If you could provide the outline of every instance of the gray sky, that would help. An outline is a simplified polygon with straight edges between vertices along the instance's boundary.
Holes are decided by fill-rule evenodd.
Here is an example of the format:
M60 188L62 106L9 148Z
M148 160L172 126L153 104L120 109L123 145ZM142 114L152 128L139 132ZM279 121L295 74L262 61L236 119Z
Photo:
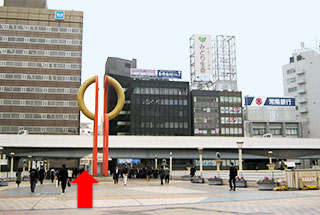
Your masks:
M102 80L106 60L108 56L128 59L137 58L138 68L153 69L173 69L182 70L183 80L189 81L189 39L193 34L220 35L235 35L236 41L238 84L238 89L243 92L243 96L247 95L258 96L283 96L282 71L282 65L287 64L293 50L300 47L300 42L304 41L307 47L315 47L316 37L320 38L319 31L319 18L320 0L259 0L226 0L222 1L212 0L163 0L159 1L151 0L95 0L91 1L85 0L48 0L48 9L75 10L84 12L83 52L82 81L94 75L99 75L100 80ZM94 110L93 90L88 89L85 99L89 110ZM102 108L102 81L100 81L100 115ZM80 121L88 121L85 116Z

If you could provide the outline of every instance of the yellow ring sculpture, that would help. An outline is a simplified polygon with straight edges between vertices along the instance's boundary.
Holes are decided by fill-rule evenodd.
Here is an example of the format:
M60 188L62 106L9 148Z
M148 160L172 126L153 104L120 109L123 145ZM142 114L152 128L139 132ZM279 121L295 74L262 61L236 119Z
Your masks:
M117 104L115 108L109 113L107 113L109 118L109 120L111 120L117 116L123 108L125 100L124 91L123 93L122 87L118 81L113 78L109 76L108 77L108 83L109 83L115 88L118 98ZM84 94L86 90L91 84L95 82L97 76L93 76L85 81L80 87L77 96L78 105L83 114L89 118L89 119L94 120L95 116L96 115L88 110L84 103Z

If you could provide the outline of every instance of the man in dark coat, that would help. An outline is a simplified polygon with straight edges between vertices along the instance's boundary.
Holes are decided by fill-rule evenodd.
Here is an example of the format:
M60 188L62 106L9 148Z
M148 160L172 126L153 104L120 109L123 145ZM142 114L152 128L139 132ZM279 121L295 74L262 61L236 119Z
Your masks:
M114 170L113 175L114 183L117 184L118 184L118 180L120 172L119 168L117 165L116 168Z
M163 168L162 166L159 172L160 176L161 185L163 185L163 180L165 177L165 172Z
M236 187L236 179L235 179L237 175L237 171L236 167L233 166L233 162L230 163L229 176L229 180L230 192L231 190L235 191ZM233 183L233 187L232 185Z
M190 176L193 177L194 177L196 171L195 166L191 166L193 167L190 169Z
M38 171L36 169L32 168L30 171L30 184L31 192L34 192L36 185L37 181L39 177Z
M42 185L43 183L43 181L45 177L45 171L43 167L41 167L41 169L39 171L39 180Z
M66 183L67 185L68 173L65 165L63 163L62 168L61 170L60 168L59 174L61 183L62 193L65 193Z

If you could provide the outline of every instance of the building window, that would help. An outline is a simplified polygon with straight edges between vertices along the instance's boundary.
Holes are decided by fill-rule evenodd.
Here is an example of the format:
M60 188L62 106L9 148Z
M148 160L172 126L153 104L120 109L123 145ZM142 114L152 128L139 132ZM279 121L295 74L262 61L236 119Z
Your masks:
M62 63L46 62L31 62L13 61L0 61L0 67L14 67L29 68L54 69L61 69L76 70L80 70L81 68L81 64Z
M282 129L280 128L271 128L270 131L272 135L282 135Z
M296 82L296 78L294 77L295 78L291 78L287 79L287 83L290 84L291 83L295 83Z
M298 135L298 129L296 128L286 128L286 135Z
M287 69L287 74L292 74L296 72L296 69L289 69L288 71Z
M21 43L27 43L44 44L63 45L81 46L82 42L81 40L62 39L46 38L41 38L23 37L9 36L3 37L5 36L0 36L0 42L4 42Z
M265 134L266 130L265 128L253 128L253 135L261 135Z
M41 81L56 81L75 82L80 82L80 76L72 76L54 75L35 74L14 74L14 75L6 73L0 73L0 79L9 80L22 80Z
M288 93L295 92L297 91L297 87L291 87L293 88L288 88Z

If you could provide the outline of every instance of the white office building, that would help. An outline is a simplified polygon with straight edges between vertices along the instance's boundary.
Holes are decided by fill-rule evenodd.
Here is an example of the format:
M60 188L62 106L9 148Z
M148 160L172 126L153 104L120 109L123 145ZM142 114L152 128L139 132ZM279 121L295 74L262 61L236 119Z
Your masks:
M320 111L319 113L320 105L320 53L317 51L309 48L305 48L303 43L301 43L301 49L295 50L290 58L290 63L283 66L284 90L284 95L290 97L294 97L296 101L296 120L300 122L304 122L307 127L307 133L309 137L314 138L320 138L320 131L319 133L320 126Z

